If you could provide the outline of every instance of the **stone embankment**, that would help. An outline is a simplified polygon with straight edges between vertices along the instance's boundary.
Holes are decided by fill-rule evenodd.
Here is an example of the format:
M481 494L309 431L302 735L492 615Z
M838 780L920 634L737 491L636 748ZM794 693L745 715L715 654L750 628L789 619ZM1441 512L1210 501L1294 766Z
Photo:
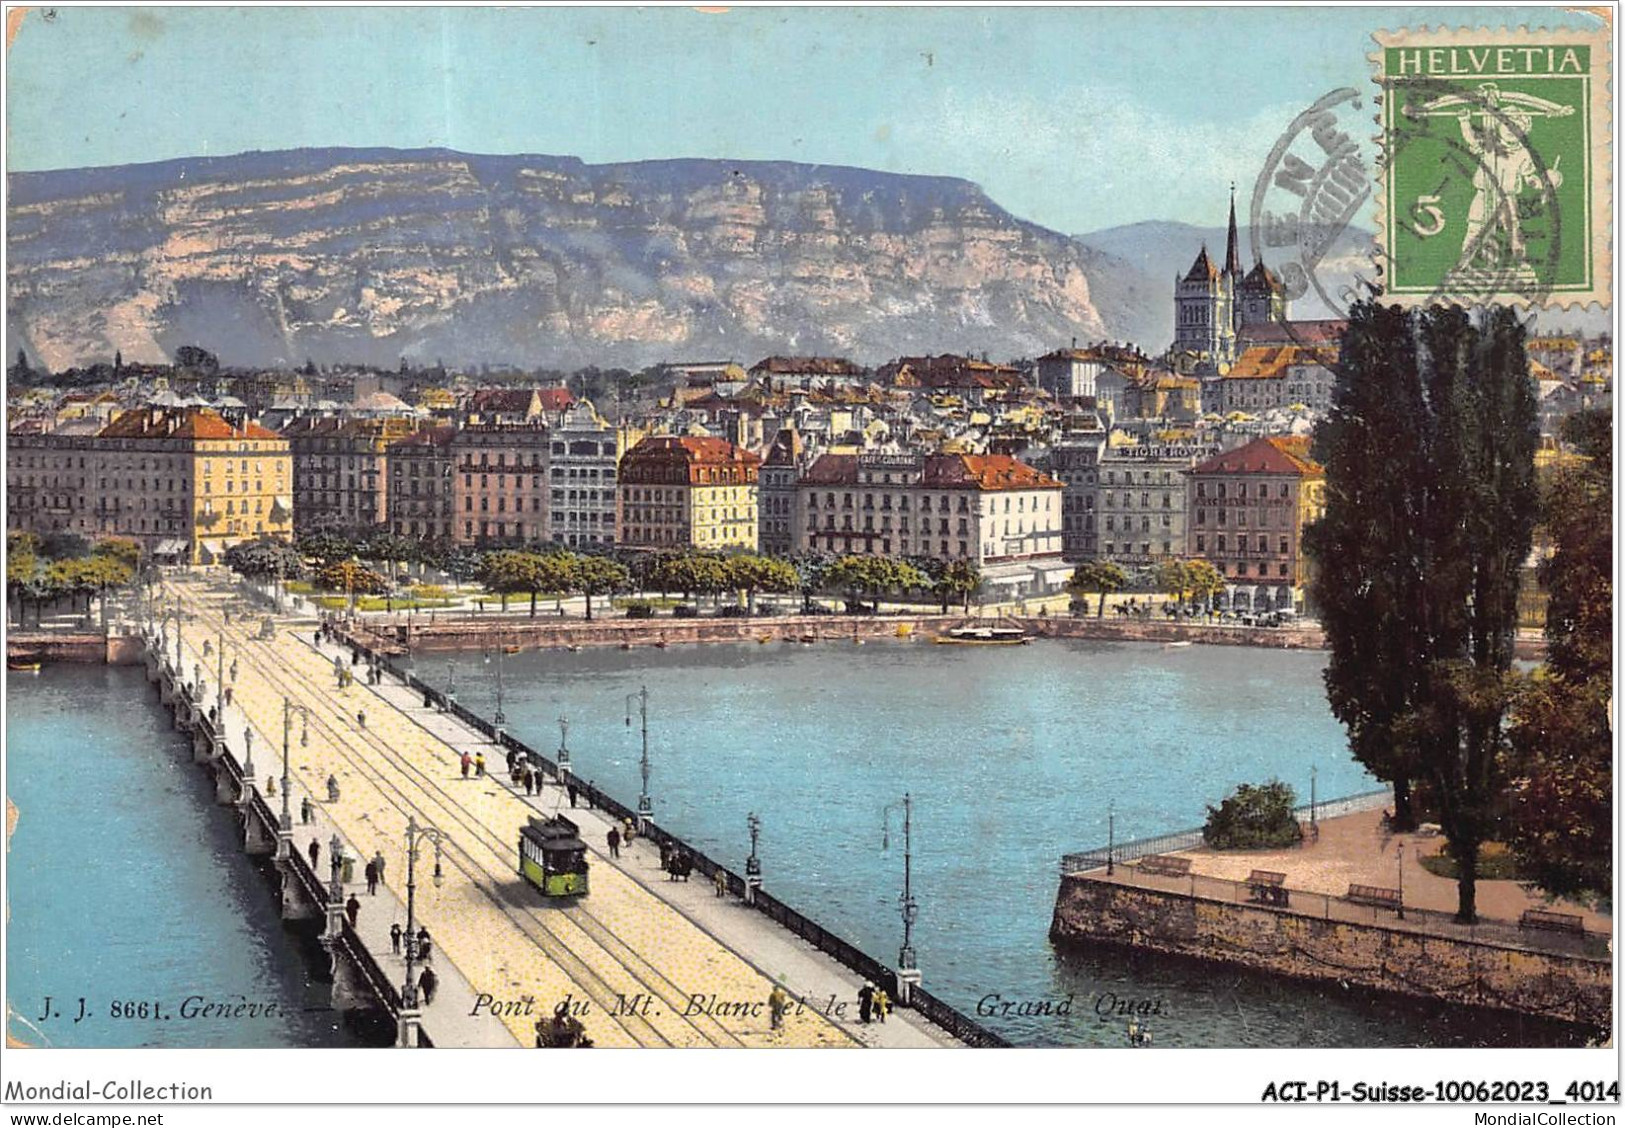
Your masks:
M1240 966L1298 979L1359 986L1421 998L1544 1016L1599 1030L1609 1029L1612 997L1611 962L1606 956L1539 950L1534 947L1407 928L1403 922L1367 923L1110 880L1099 872L1066 874L1062 879L1051 930L1052 940L1067 943L1091 942Z
M7 637L7 660L21 662L57 662L126 665L138 664L143 660L139 637L95 632L75 633L34 632L20 633L12 630Z
M525 649L600 646L643 647L715 642L845 642L887 639L927 641L941 631L964 620L958 617L920 616L815 616L631 620L621 617L587 620L554 616L520 617L489 615L467 617L413 616L410 623L403 620L362 619L361 634L377 641L381 650L398 653L408 645L417 653L500 646Z

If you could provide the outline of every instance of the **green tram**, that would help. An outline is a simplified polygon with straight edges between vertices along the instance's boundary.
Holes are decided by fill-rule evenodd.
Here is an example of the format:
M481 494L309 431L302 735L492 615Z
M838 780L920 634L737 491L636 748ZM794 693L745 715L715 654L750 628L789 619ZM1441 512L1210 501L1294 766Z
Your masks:
M580 839L578 826L562 815L544 819L532 816L521 830L519 845L519 874L548 898L581 896L588 893L588 868L585 845Z

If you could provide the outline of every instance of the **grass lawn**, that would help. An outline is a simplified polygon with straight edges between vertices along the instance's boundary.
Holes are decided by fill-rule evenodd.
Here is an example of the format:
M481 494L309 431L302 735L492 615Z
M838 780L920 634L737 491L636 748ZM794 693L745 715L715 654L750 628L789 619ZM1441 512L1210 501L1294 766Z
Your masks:
M357 601L357 610L367 612L394 610L398 611L452 607L456 601L449 599L430 599L399 597L390 599L375 595L359 597ZM324 595L315 597L314 602L323 609L342 610L349 608L349 598L343 595Z
M644 603L656 609L669 609L684 601L678 597L672 597L651 596L646 598L632 597L615 597L612 601L613 609L624 610L630 603Z
M1481 846L1477 877L1483 880L1526 880L1517 868L1516 860L1505 844L1490 842ZM1428 872L1443 878L1454 880L1459 876L1455 861L1448 853L1446 847L1436 854L1422 858L1420 863Z
M289 593L298 594L310 594L315 590L313 582L306 580L295 580L285 582L284 586Z

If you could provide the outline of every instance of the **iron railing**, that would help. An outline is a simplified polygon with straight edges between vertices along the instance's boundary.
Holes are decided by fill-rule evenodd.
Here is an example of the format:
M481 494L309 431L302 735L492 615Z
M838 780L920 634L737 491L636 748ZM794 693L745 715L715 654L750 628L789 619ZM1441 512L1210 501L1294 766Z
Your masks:
M1189 850L1203 845L1203 829L1199 827L1145 838L1129 840L1064 855L1059 863L1062 874L1102 868L1111 862L1131 861L1149 855ZM1392 803L1392 790L1389 786L1335 799L1295 807L1292 814L1301 822L1308 821L1312 813L1316 820L1337 817L1355 812L1385 807Z
M752 899L753 908L895 998L900 998L895 971L758 887ZM1011 1043L916 985L910 992L910 1006L927 1020L970 1047L1007 1048ZM444 693L422 681L413 673L400 671L387 655L379 655L351 635L344 640L437 707L443 709L486 738L497 740L496 727L458 702L448 702ZM693 869L712 881L721 873L731 894L742 897L747 893L745 878L653 822L643 835L666 850L679 850L690 859ZM637 813L602 790L572 775L571 783L588 804L620 820L637 820ZM558 764L505 731L499 742L557 780L559 773Z

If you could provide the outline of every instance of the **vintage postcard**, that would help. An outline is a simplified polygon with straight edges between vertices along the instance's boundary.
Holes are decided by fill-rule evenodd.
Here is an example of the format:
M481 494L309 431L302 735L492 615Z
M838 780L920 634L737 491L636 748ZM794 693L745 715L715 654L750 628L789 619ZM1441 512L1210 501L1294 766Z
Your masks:
M116 6L71 4L6 9L5 1103L29 1114L93 1109L202 1118L245 1103L593 1101L1617 1104L1612 687L1614 11L1555 7ZM537 1053L582 1050L876 1050L868 1056ZM510 1056L355 1054L389 1048L510 1051Z

